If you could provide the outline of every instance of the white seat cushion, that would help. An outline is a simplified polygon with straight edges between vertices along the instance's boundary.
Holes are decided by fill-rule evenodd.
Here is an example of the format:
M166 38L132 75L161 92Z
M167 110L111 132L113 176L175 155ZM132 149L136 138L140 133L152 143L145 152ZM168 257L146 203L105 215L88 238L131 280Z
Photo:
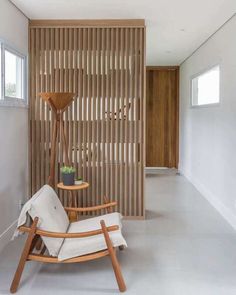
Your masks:
M38 216L39 220L37 227L40 229L53 232L67 232L69 225L69 220L67 215L57 195L53 189L48 185L44 185L32 198L29 202L30 202L30 206L28 212L32 219ZM63 238L54 238L42 237L43 241L48 249L50 255L57 256L62 244L64 240Z
M79 256L88 254L107 249L106 243L103 234L82 238L66 238L60 250L58 257L59 260L63 260ZM120 230L109 232L109 233L113 246L117 247L122 245L127 246L126 242L121 233L121 220L122 216L118 213L112 213L72 223L71 224L67 232L70 233L78 233L100 229L101 229L100 221L104 219L106 226L118 225Z

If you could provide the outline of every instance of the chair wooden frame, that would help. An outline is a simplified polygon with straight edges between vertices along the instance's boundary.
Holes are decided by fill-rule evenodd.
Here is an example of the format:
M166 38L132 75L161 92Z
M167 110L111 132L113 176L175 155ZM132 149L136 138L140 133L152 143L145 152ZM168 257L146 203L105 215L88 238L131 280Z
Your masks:
M126 287L118 260L117 260L115 248L113 246L109 236L109 232L115 231L119 229L118 225L109 226L107 227L104 220L100 220L101 229L86 232L78 233L71 233L53 232L37 229L38 218L37 216L29 227L24 225L19 227L18 230L28 234L17 269L16 270L10 289L11 294L17 291L24 268L26 261L35 261L49 263L74 263L81 262L98 259L106 256L110 256L111 261L116 278L117 282L120 292L126 291ZM45 244L39 253L35 253L36 247L40 237L65 238L81 238L93 236L103 234L107 245L107 249L97 252L81 256L71 258L63 261L59 261L57 257L53 257L48 255L43 255L46 249ZM109 213L112 212L112 208L118 204L115 202L110 202L110 204L106 198L104 198L105 204L97 206L84 208L79 208L65 207L65 211L74 211L78 213L88 211L94 211L104 209ZM121 250L124 248L120 245L119 249Z

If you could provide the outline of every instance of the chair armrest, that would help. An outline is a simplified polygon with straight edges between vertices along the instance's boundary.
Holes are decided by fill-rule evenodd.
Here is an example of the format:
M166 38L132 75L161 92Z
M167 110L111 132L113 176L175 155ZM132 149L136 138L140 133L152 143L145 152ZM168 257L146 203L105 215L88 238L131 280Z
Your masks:
M67 233L53 232L41 230L37 229L35 233L35 234L46 237L57 238L82 238L96 235L103 234L103 232L101 229L97 230L90 231L86 232L76 233ZM109 232L118 230L119 228L119 226L118 225L115 225L107 227L107 231ZM22 226L17 229L20 231L25 232L29 232L31 228L30 227Z
M105 209L116 206L117 204L117 202L113 201L115 202L111 202L106 204L96 206L88 207L79 208L73 207L65 207L63 208L67 211L82 212L84 212L95 211L103 209Z

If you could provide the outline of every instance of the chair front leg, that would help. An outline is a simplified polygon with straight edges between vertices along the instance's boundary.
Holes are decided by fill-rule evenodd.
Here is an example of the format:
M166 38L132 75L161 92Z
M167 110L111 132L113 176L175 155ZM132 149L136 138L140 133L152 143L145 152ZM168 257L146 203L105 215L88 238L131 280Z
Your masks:
M107 246L108 250L111 260L113 268L116 278L119 288L120 292L125 292L126 290L126 286L124 281L119 263L117 259L116 254L109 236L104 220L101 220L100 222L104 236Z
M28 234L27 240L26 240L24 248L16 271L11 285L10 290L11 293L15 293L17 290L21 277L26 262L31 249L32 243L34 238L38 220L37 216L33 221L30 232Z

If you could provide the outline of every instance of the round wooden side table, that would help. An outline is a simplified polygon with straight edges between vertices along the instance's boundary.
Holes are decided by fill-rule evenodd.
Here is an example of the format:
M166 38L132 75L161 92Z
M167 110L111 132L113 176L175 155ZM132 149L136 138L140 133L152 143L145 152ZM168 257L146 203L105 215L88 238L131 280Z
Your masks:
M57 184L58 189L61 189L69 192L69 207L77 207L76 197L74 193L76 191L88 188L89 187L89 183L85 182L79 185L66 186L61 182ZM77 221L77 213L75 212L70 211L68 215L71 222L72 221Z

